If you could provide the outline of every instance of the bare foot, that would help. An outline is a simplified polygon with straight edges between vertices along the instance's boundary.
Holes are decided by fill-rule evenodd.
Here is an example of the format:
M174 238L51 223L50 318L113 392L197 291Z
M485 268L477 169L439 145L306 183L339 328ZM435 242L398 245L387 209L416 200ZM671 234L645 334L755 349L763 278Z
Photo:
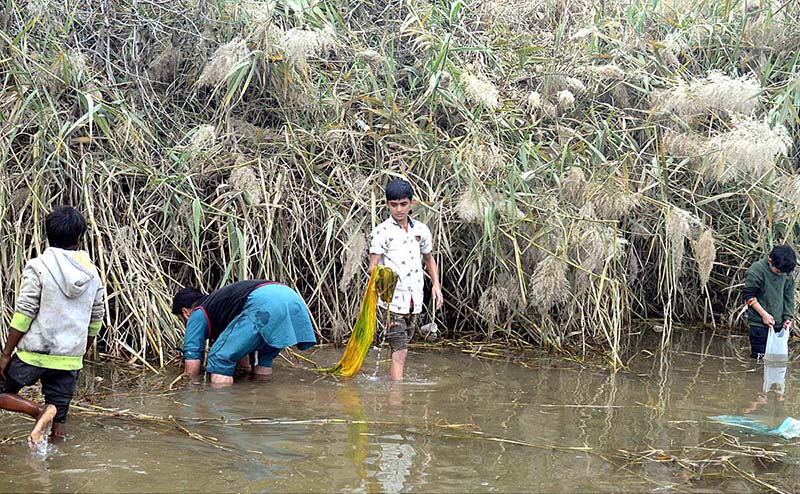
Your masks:
M35 425L28 437L28 441L31 446L35 446L41 444L45 440L48 429L51 425L57 411L55 405L47 404L37 418Z

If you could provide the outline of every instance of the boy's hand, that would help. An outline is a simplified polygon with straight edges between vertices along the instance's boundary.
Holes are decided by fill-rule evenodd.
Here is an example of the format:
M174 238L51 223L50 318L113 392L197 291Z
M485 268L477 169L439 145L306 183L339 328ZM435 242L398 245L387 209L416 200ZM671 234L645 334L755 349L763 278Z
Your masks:
M762 321L765 325L769 327L773 327L775 325L775 321L774 317L770 314L766 313L762 315Z
M4 382L6 378L6 372L10 362L11 357L3 353L0 357L0 382Z
M432 286L432 295L436 305L437 310L442 308L444 303L443 296L440 285L436 285Z
M792 320L785 320L783 323L783 329L786 329L787 331L791 331L792 327Z

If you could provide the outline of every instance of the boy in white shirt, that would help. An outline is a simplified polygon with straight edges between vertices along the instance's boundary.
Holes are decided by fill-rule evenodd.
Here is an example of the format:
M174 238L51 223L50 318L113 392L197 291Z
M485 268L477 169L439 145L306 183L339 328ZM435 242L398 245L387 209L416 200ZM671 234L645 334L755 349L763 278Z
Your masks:
M432 281L432 296L437 309L442 308L443 300L437 264L432 254L432 236L427 226L409 216L413 202L413 189L408 181L400 179L396 179L389 182L385 188L386 204L390 214L389 218L373 229L371 236L369 273L378 265L390 267L399 277L393 299L389 305L390 319L386 335L391 351L390 380L395 381L402 380L408 345L418 323L417 319L422 310L424 279L421 265L424 264ZM381 300L381 307L385 306Z

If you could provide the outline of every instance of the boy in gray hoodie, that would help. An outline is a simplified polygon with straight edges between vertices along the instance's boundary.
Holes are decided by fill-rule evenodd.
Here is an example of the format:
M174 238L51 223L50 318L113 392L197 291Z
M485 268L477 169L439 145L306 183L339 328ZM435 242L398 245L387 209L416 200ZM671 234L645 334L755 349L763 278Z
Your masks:
M83 365L83 356L91 345L101 326L104 315L104 291L97 268L92 264L86 251L79 250L88 227L82 214L72 207L56 207L45 219L49 246L40 256L29 261L25 266L8 337L0 357L0 408L26 414L35 419L36 423L28 438L32 445L42 443L52 422L52 436L59 439L65 436L64 424L75 389L79 372ZM36 404L17 395L23 387L32 385L41 380L45 404Z

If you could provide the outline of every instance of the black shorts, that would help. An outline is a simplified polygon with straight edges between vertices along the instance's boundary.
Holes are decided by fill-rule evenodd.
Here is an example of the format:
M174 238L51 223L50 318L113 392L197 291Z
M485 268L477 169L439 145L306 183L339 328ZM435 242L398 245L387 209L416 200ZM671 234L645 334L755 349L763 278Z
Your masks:
M74 371L50 369L35 366L22 362L15 353L8 367L4 383L0 384L0 392L16 394L24 387L34 385L37 381L41 381L45 403L54 405L58 411L53 421L62 423L66 421L68 412L76 387L79 370Z
M388 331L385 330L385 317L382 321L381 327L384 336L390 347L391 353L407 349L410 341L414 336L417 325L417 314L401 314L390 312L389 315Z

